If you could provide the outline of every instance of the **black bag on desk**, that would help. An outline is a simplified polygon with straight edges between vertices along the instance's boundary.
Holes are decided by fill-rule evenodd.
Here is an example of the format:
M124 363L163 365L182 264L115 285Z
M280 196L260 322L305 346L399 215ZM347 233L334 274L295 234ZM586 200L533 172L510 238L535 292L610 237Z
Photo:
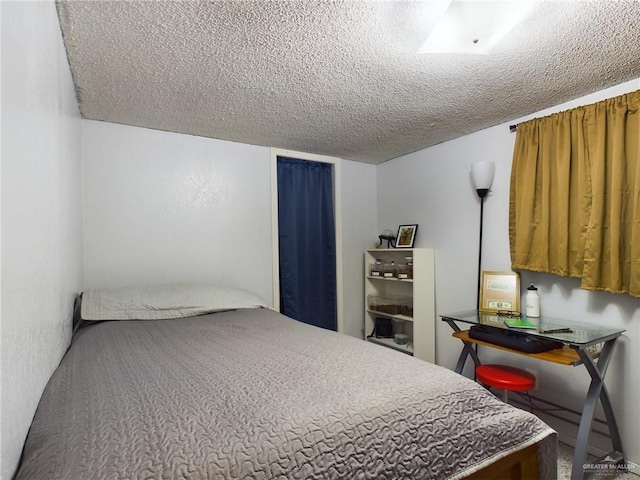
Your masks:
M375 325L373 331L369 337L382 338L393 338L393 331L392 322L390 318L377 317L375 320Z
M538 337L521 332L515 332L515 331L481 325L473 325L469 331L469 337L478 340L527 353L540 353L564 347L562 343L548 339Z

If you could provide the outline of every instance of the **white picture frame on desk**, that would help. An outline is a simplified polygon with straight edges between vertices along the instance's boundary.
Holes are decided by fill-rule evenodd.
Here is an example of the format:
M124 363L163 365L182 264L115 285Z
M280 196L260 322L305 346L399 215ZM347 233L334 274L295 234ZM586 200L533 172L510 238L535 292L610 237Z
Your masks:
M520 312L520 278L518 272L506 271L482 271L479 311L489 313L497 313L503 311Z

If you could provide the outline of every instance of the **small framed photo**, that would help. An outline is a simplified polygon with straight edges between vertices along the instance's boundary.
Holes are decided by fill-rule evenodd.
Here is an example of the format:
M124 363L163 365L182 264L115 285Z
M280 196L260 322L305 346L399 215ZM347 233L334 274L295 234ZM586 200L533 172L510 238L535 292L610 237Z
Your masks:
M489 313L508 312L520 312L520 278L518 273L510 271L506 272L500 271L482 271L480 299L480 311Z
M414 243L417 230L418 226L419 225L415 224L411 225L399 225L396 241L396 248L413 248Z

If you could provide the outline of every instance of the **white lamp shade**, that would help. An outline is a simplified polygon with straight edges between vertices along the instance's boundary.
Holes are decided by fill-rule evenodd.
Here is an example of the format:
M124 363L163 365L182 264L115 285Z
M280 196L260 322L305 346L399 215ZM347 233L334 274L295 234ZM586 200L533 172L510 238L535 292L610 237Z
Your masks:
M495 169L495 163L491 161L482 161L471 164L471 176L474 187L477 190L489 190L493 181Z

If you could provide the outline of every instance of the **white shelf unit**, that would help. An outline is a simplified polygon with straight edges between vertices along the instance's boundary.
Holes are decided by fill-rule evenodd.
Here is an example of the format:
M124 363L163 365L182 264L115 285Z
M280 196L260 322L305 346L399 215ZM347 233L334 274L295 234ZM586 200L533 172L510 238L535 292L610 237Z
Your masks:
M423 248L403 249L375 249L367 250L364 255L365 292L365 335L368 341L398 350L435 364L435 293L434 250ZM369 300L371 295L389 298L405 297L410 299L413 314L392 314L370 309ZM413 278L401 279L395 277L371 276L371 265L380 259L385 263L405 264L407 257L412 257L413 267ZM392 318L393 325L401 328L409 337L409 343L405 345L397 345L392 338L382 338L368 337L373 333L376 317Z

